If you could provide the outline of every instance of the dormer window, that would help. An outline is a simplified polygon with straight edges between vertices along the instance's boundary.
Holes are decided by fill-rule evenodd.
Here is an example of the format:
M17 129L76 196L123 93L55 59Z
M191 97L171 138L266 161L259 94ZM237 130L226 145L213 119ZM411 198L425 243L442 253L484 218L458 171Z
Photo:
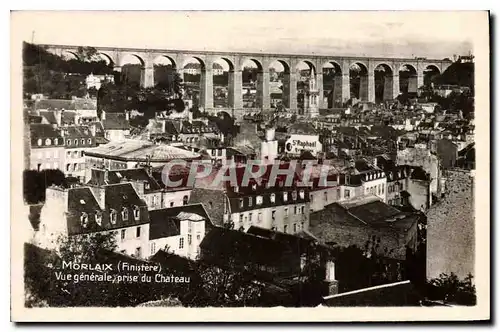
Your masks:
M66 142L66 145L69 145L67 146L71 145L71 141L69 138Z
M253 197L249 197L248 200L248 206L251 207L253 203Z
M238 186L235 186L233 189L234 192L237 193L239 192L239 190Z
M58 138L55 138L54 141L54 145L58 145L59 141L58 143Z
M122 219L123 221L127 221L128 219L128 210L127 208L123 208L121 214L122 212Z
M78 145L78 139L75 139L74 141L74 145Z
M283 201L286 202L287 202L288 198L288 192L284 192L283 195Z
M134 206L133 211L134 218L135 220L139 220L140 216L140 210L138 206Z
M270 197L270 199L271 203L275 203L275 195L273 192Z
M263 197L261 196L257 196L256 199L256 203L257 205L261 205L263 202Z
M51 145L51 141L48 137L45 141L45 145L50 146Z
M257 188L257 184L253 183L255 184L252 184L252 190L254 190L254 192Z
M88 142L89 146L90 145L92 144L92 140L90 137L87 142Z
M97 211L95 217L95 219L96 223L100 226L102 226L102 213L99 211Z
M37 145L40 146L42 145L42 139L38 139L37 141Z
M304 190L300 190L299 195L301 199L304 199L305 195Z
M116 210L111 210L110 215L110 220L111 224L115 225L116 223L117 214Z
M239 207L242 208L243 208L244 205L243 198L240 198L239 201Z
M80 217L82 227L86 228L88 225L88 214L84 212L83 211Z
M150 185L147 181L144 185L144 189L150 189Z
M294 191L292 193L292 199L295 201L297 198L297 193L298 192Z

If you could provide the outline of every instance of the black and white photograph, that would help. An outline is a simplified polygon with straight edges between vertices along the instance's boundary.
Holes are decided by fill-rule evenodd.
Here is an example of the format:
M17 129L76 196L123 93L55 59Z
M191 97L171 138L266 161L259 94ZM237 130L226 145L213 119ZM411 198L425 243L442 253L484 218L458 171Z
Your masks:
M200 321L216 319L203 310L214 310L220 321L258 321L261 313L266 321L311 320L349 321L386 320L468 320L489 318L489 240L490 236L489 175L489 15L488 11L442 12L243 11L59 12L13 11L11 15L12 37L12 178L11 265L13 320L57 321L86 320ZM74 308L59 315L57 310Z

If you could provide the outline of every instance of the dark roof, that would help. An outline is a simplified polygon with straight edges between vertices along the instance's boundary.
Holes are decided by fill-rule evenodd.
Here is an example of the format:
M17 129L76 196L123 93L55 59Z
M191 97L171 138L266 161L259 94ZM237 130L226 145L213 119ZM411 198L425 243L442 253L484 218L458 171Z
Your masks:
M75 105L73 101L73 100L51 99L43 99L41 100L37 100L35 103L34 108L37 110L47 109L48 110L73 110L75 109Z
M235 230L218 227L214 227L204 238L199 247L204 251L209 251L212 256L219 257L224 257L228 260L232 258L239 262L257 262L260 264L266 264L275 265L287 253L296 248L291 248L277 241Z
M32 145L34 146L37 144L37 140L40 139L52 138L57 138L61 139L60 144L63 145L62 136L60 135L60 131L49 124L30 124L30 136Z
M68 189L68 211L67 215L68 229L69 234L76 234L93 232L134 226L149 222L146 203L139 197L130 183L121 183L123 184L110 185L100 188L82 187L72 188ZM104 194L104 207L100 206L92 190L99 191ZM83 227L81 219L83 212L88 216L88 223L87 227ZM124 221L121 214L122 210L128 210L128 219ZM111 211L116 212L116 221L113 225L110 216ZM133 213L134 207L140 211L139 218L135 219ZM100 226L97 222L96 215L102 215L102 220Z
M40 111L40 115L41 117L46 119L46 121L50 124L58 124L57 121L55 114L53 111Z
M102 122L103 128L106 130L125 130L130 129L130 125L126 118L125 114L119 113L105 113L105 118Z
M189 204L191 205L186 205L163 209L153 210L149 211L150 221L150 232L149 239L151 240L178 235L180 234L180 221L188 219L196 222L199 221L200 216L206 224L205 225L207 231L211 229L211 220L202 204Z
M395 208L380 201L375 201L369 203L360 205L353 207L347 209L349 213L360 220L367 223L372 224L383 219L391 217L396 215L401 212Z

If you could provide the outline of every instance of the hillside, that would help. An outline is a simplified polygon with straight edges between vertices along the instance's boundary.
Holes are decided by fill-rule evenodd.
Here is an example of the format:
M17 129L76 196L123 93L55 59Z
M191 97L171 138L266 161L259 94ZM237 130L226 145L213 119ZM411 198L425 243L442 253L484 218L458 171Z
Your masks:
M474 63L463 63L455 62L449 67L440 75L435 78L434 81L435 84L454 85L465 86L471 88L473 91L474 85Z

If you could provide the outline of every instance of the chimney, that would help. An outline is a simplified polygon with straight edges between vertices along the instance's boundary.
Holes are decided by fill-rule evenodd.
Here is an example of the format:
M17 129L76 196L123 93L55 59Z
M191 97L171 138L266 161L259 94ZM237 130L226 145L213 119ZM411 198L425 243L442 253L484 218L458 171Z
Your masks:
M90 125L89 128L92 136L95 137L96 135L96 124L94 123Z
M377 158L376 155L373 159L373 165L374 167L378 167L377 162Z
M106 119L106 112L103 110L102 109L101 116L101 121Z
M60 110L55 110L54 113L57 125L57 126L61 126L62 120L62 114L64 111L64 109Z
M334 262L330 260L326 262L325 269L325 281L324 279L325 296L335 295L338 294L338 280L335 279L335 264Z
M127 110L126 109L125 114L126 121L129 121L130 119L130 112Z

